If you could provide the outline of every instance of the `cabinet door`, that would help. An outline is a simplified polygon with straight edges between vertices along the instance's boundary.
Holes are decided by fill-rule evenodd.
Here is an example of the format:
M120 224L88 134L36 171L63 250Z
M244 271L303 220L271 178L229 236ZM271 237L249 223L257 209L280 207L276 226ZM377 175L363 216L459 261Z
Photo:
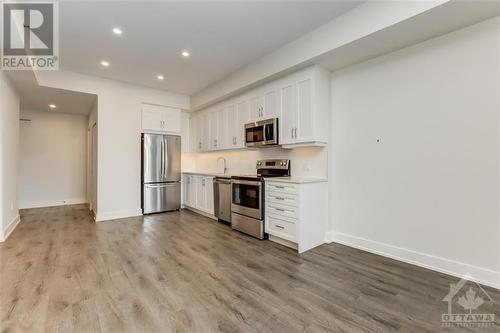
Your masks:
M278 91L274 90L273 90L264 94L264 106L263 108L264 118L268 119L273 118L279 118L280 116L279 100L278 95Z
M181 110L179 109L172 108L159 106L159 109L160 107L162 111L161 111L163 118L163 131L171 133L180 134L181 134Z
M161 111L151 105L143 104L142 107L142 129L146 131L163 131L163 115Z
M183 180L183 204L186 206L190 206L190 193L191 195L190 188L190 176L188 175L184 175Z
M205 179L206 201L206 212L213 215L214 213L214 196L213 179L212 177L208 177L206 178Z
M198 176L194 176L195 180L196 198L196 203L195 208L199 210L204 211L206 210L206 199L205 182L204 177Z
M191 136L190 131L191 133L190 126L190 115L187 113L183 112L181 116L182 123L181 124L181 152L186 153L191 152L191 147L190 142Z
M236 111L236 107L235 105L231 105L226 108L227 118L227 134L226 138L227 148L235 148L237 143L237 137L239 125L238 122L238 116Z
M295 138L295 132L297 115L296 90L295 84L291 84L286 86L281 89L281 97L282 115L281 117L282 121L282 125L281 142L285 144L288 143L294 142Z
M215 110L209 113L209 143L207 144L208 150L216 150L217 148L218 124L217 126L218 118L218 112L219 111Z
M199 134L198 121L199 115L195 115L191 116L190 121L190 126L189 124L190 130L190 138L189 142L190 146L190 152L197 152L200 150L199 145Z
M236 131L236 148L243 148L245 145L245 124L249 123L250 121L249 102L245 100L241 102L236 105L237 121L238 125Z
M218 150L226 149L228 144L227 138L228 134L228 107L221 109L217 112L217 132L216 147L214 147Z
M208 135L209 137L209 132L208 115L205 113L203 113L198 116L197 122L198 130L197 136L198 135L198 151L200 152L207 151L209 146L208 145L209 140Z
M196 206L197 188L196 177L194 176L189 176L189 180L188 201L189 206L195 208Z
M251 121L257 121L263 119L263 100L262 96L256 96L258 97L251 98L250 101L250 113Z
M302 141L310 139L313 137L313 131L312 127L313 123L312 96L312 92L311 79L308 79L297 83L297 120L295 132L295 141Z

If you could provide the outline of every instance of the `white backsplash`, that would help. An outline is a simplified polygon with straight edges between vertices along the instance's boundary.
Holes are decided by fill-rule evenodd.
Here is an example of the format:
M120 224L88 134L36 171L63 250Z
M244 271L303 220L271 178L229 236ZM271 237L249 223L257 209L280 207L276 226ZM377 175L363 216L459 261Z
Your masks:
M319 178L327 178L328 151L327 147L309 147L307 148L286 149L278 148L273 148L250 150L238 150L222 151L202 153L186 153L182 154L182 171L187 172L198 172L217 173L221 172L221 162L217 163L217 157L224 157L226 160L227 173L232 174L254 174L256 171L256 161L262 159L291 159L291 175L296 177Z

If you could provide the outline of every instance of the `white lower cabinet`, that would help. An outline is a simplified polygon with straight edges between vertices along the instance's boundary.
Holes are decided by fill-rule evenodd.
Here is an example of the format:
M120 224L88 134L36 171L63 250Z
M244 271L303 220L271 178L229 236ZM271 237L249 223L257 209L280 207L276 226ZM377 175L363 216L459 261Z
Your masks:
M271 240L296 249L301 253L324 243L326 238L328 218L328 197L323 195L319 196L316 193L327 193L327 182L321 181L316 182L296 183L266 180L265 193L266 193L265 206L265 226Z
M214 214L213 180L213 177L200 175L188 174L183 174L183 205L187 208L192 208L210 215Z

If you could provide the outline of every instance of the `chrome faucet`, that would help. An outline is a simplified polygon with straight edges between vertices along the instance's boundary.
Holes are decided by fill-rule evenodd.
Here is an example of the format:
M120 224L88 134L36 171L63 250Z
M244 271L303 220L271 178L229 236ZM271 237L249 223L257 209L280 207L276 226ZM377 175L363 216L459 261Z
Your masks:
M223 170L223 174L225 174L227 170L226 165L226 159L223 157L219 157L217 159L217 163L220 161L218 160L222 160L223 161L223 165L224 169Z

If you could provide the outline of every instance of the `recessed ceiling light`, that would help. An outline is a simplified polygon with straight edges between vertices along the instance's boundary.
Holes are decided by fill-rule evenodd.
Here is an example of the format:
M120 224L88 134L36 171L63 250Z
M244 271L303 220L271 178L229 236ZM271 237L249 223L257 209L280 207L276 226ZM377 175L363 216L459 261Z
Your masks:
M190 56L190 53L188 51L184 51L181 53L183 57L187 57L186 58Z
M122 35L123 31L119 28L113 28L113 30L112 30L115 35Z
M49 108L54 109L56 108L56 105L54 104L49 104L49 106L48 104Z
M157 79L160 80L164 80L164 76L162 75L157 75Z
M108 67L110 65L108 61L101 61L101 65L104 67Z

